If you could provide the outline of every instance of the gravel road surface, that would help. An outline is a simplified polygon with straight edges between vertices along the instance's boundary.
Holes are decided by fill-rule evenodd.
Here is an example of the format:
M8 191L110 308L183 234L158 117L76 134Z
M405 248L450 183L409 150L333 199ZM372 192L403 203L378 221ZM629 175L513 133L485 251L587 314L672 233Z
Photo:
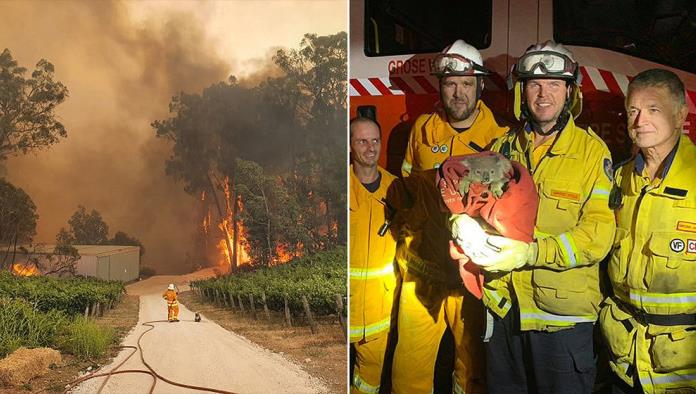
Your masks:
M165 320L154 324L155 328L144 336L141 341L145 359L157 373L171 380L188 385L201 386L239 393L325 393L329 390L318 380L308 375L296 364L280 355L264 349L240 336L226 330L202 316L202 322L194 323L194 313L180 304L179 323L167 323L166 302L160 297L169 283L176 283L180 291L188 290L188 280L210 275L210 270L192 274L180 276L157 276L127 286L128 294L140 295L140 310L138 326L124 339L122 345L137 345L137 337L148 328L140 324L148 321ZM112 375L102 393L129 394L147 393L153 378L143 373ZM178 387L158 379L154 393L199 393L203 391ZM85 382L74 389L71 393L95 393L105 378L96 378ZM120 369L146 369L136 352ZM131 353L133 349L124 349L110 365L103 367L100 371L109 371Z

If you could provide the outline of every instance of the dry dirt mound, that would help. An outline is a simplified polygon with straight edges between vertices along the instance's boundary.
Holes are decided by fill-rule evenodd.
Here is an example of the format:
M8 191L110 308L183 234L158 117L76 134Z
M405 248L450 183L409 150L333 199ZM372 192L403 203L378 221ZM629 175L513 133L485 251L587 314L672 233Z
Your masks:
M12 386L17 386L25 383L38 376L45 374L52 364L59 364L61 361L61 356L59 352L53 349L47 348L36 348L34 349L20 348L4 359L0 360L0 384Z

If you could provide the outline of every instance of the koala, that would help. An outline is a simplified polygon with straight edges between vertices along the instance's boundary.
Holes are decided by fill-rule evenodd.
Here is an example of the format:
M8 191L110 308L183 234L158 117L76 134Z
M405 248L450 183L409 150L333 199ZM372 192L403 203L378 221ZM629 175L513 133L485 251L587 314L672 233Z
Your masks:
M462 196L467 194L471 184L478 183L488 185L490 191L498 198L503 194L503 187L509 182L512 169L512 165L509 160L502 158L497 155L482 155L480 156L470 157L462 159L462 163L469 169L469 173L464 177L459 180L459 191Z

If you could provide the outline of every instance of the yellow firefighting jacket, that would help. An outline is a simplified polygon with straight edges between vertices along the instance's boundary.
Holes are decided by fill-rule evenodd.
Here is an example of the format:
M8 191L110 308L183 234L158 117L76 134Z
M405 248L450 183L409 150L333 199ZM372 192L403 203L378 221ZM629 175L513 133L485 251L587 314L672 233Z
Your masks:
M451 235L448 224L449 212L442 201L441 194L435 183L436 169L432 169L424 171L416 171L411 176L404 178L404 185L413 201L409 209L405 210L401 218L403 222L400 227L396 259L400 269L420 278L429 283L451 289L463 289L462 283L458 271L458 266L451 258L449 254L449 242Z
M406 152L402 167L402 175L405 177L418 170L425 170L439 167L444 160L453 155L461 155L480 152L486 148L494 140L505 133L509 128L499 126L490 110L480 99L477 104L479 112L472 126L466 131L459 133L451 126L440 112L422 115L415 121L410 134Z
M166 300L168 304L177 304L177 292L173 290L167 290L162 294L162 298Z
M524 165L530 170L540 198L535 231L538 253L535 265L501 275L487 274L483 300L487 307L500 316L504 316L510 308L512 298L516 297L520 310L521 329L553 331L572 326L578 322L595 322L602 298L599 287L598 262L608 254L615 231L614 215L609 206L609 196L612 185L612 169L609 151L604 143L594 132L577 127L572 117L556 137L553 144L536 166L532 166L531 153L533 147L528 132L523 129L508 133L494 143L492 149Z
M350 175L350 341L355 342L388 332L390 325L390 318L396 281L394 259L396 242L392 231L386 231L382 237L378 233L380 228L393 213L385 201L398 191L394 191L399 181L392 175L380 167L381 179L379 189L371 194L355 175L351 165Z
M696 148L686 135L681 137L670 165L666 167L660 182L651 182L641 175L642 157L637 156L618 171L616 180L623 193L623 204L617 211L617 231L608 270L614 293L613 299L609 299L601 314L601 327L613 356L611 364L613 370L629 384L637 372L645 393L664 392L670 389L696 387L696 324L685 322L665 322L673 318L696 318L696 173L693 168L696 158Z

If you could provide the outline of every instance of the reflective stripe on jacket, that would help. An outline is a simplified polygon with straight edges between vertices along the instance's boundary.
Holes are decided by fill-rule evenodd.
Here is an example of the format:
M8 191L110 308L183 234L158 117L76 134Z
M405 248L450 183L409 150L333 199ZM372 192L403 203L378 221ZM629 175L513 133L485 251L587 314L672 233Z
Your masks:
M612 186L610 154L605 144L594 132L577 127L571 117L565 128L558 133L553 144L535 167L530 161L532 145L526 131L522 129L507 134L495 142L492 149L530 168L540 199L535 234L539 254L534 266L515 271L500 278L487 282L483 300L491 310L500 315L508 312L504 305L512 299L510 293L513 288L520 307L521 330L556 330L582 322L592 322L596 320L602 296L599 289L598 262L608 254L615 231L614 215L608 204L608 196ZM496 298L491 298L491 290L495 291Z
M436 168L449 156L476 153L489 146L491 142L505 133L509 128L499 126L490 110L480 99L477 104L479 112L473 125L467 130L459 133L451 126L440 112L421 115L415 122L411 130L404 160L402 166L402 175L407 176L414 172Z
M389 214L385 200L396 186L395 177L379 167L381 178L379 189L371 194L354 174L351 166L350 173L350 328L350 342L356 342L389 331L395 283L394 260L396 244L392 231L387 231L382 237L377 233Z
M696 388L696 324L659 325L645 319L645 314L660 317L669 322L670 317L680 319L696 313L696 179L693 166L696 161L696 147L687 136L682 134L670 165L665 167L660 180L652 181L643 176L636 167L636 158L628 162L618 171L616 180L622 191L623 201L616 213L617 230L608 271L616 300L608 299L601 315L601 328L611 352L611 367L619 377L630 383L636 372L645 393L663 393L669 389Z
M682 136L673 161L665 177L656 188L651 186L635 170L635 158L623 166L617 173L617 184L622 188L623 204L617 211L617 232L609 268L609 275L617 297L626 303L652 314L673 314L696 313L696 173L693 168L696 161L696 147L687 136Z

